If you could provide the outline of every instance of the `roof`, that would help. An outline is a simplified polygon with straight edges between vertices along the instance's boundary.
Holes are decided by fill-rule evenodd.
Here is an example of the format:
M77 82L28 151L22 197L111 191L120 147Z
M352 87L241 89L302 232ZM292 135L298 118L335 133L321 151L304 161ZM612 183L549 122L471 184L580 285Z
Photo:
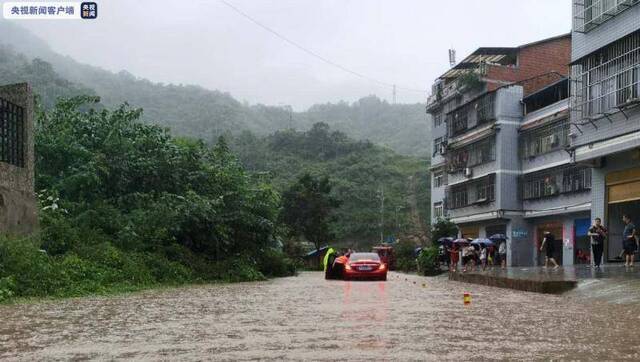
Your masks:
M456 78L472 69L476 69L481 63L500 64L506 61L508 65L511 61L508 57L517 55L521 49L553 41L564 38L570 38L572 33L566 33L560 35L544 39L514 47L483 47L479 48L465 58L460 62L440 76L439 79Z

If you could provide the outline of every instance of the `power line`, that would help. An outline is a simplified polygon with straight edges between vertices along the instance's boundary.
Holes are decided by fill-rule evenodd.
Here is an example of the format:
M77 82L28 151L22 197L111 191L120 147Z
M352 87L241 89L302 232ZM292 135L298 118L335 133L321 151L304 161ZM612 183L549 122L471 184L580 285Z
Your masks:
M258 26L269 32L280 39L300 50L330 65L343 71L364 79L387 87L400 89L412 92L427 93L426 89L421 90L409 87L397 86L392 83L390 83L376 79L352 70L333 61L311 50L288 38L269 27L263 24L251 16L225 0L220 0L220 2Z

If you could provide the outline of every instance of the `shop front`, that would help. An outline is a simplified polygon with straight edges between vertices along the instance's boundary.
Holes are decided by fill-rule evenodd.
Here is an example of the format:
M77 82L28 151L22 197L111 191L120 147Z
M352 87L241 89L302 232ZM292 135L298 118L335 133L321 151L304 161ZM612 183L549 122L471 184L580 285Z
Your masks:
M640 226L640 167L608 173L605 178L606 182L606 189L607 211L606 224L609 229L609 235L605 251L607 260L612 261L620 258L622 250L622 234L624 227L622 220L622 216L627 213L636 226Z

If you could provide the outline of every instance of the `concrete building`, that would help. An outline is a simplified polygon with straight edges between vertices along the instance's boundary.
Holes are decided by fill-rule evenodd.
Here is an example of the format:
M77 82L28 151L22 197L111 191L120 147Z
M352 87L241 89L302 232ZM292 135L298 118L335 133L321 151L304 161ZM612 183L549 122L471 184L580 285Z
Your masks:
M34 108L32 91L27 84L13 84L15 85L0 86L0 234L8 235L24 235L33 232L37 227L37 204L34 192L34 146L33 123Z
M525 115L523 100L545 89L552 92L567 77L571 43L571 34L567 34L514 48L480 48L439 77L432 87L432 93L427 102L427 111L433 117L432 194L432 208L433 222L439 217L447 217L458 225L463 237L487 237L497 232L510 236L508 247L508 265L529 265L535 261L535 244L531 224L524 212L521 187L522 177L522 160L519 150L519 138ZM533 124L544 123L531 111L527 122L533 133ZM545 169L527 164L529 174ZM533 105L544 92L530 100ZM538 116L547 111L538 109Z
M592 167L591 196L590 212L592 217L601 217L610 231L605 250L605 259L611 260L618 256L622 247L622 214L627 213L640 225L640 106L640 27L640 0L574 0L573 13L571 67L571 113L570 146L572 162Z

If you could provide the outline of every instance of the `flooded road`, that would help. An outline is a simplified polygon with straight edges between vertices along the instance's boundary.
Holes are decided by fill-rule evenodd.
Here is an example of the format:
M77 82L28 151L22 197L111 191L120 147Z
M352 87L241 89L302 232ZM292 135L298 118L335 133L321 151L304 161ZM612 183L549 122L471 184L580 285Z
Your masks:
M391 273L388 282L358 282L324 281L321 273L303 273L297 277L278 279L267 282L201 286L146 292L116 297L79 299L0 307L0 360L44 360L95 359L173 360L320 359L375 360L562 359L618 359L640 360L640 304L615 304L572 297L545 295L451 282L444 277L428 278ZM471 306L463 306L463 292L471 292Z

